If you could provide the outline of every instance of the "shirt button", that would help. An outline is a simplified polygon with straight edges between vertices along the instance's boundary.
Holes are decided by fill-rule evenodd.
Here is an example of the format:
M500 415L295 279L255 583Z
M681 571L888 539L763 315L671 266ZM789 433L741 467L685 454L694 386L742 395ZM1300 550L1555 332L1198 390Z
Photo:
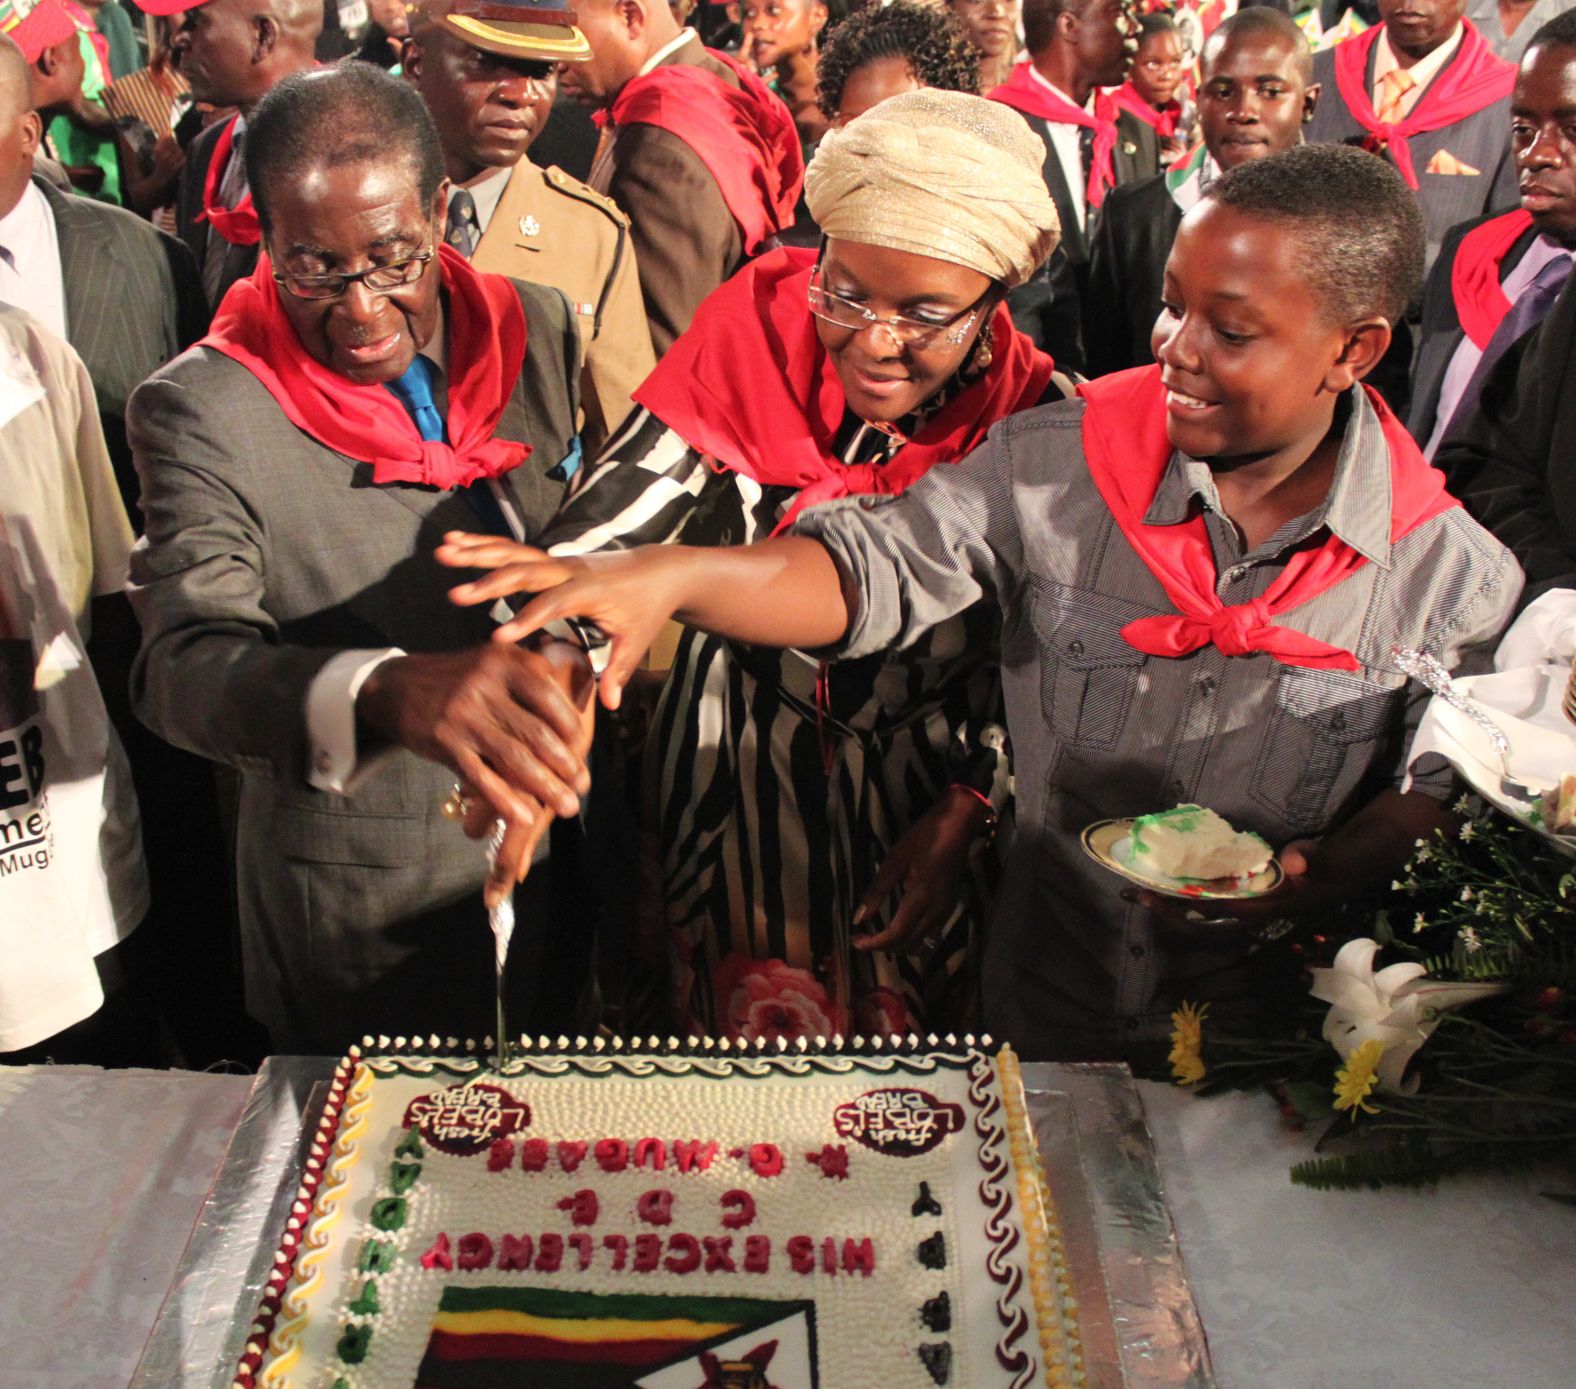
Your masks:
M1166 794L1172 802L1180 803L1185 793L1185 788L1179 780L1175 780L1167 784Z
M1336 711L1329 720L1329 727L1332 732L1339 732L1344 731L1346 727L1346 721L1342 712Z
M1079 640L1074 640L1068 644L1066 649L1069 655L1075 656L1081 656L1084 652L1085 648L1083 643Z
M1198 682L1198 689L1205 695L1209 695L1214 693L1217 687L1217 680L1212 675L1204 675Z
M1143 945L1135 943L1129 946L1129 952L1132 957L1136 958L1140 958L1144 956L1146 952Z
M326 774L332 770L333 762L331 754L326 751L320 751L315 758L315 769L320 773Z
M1244 567L1240 566L1235 566L1227 571L1227 577L1229 581L1234 582L1240 581L1243 577L1246 571Z

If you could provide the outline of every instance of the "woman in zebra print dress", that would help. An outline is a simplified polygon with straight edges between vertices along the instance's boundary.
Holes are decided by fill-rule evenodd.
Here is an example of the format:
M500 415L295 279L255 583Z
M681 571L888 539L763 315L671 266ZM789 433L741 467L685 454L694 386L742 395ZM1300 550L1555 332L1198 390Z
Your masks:
M809 202L828 238L820 258L805 250L772 251L718 291L637 395L642 404L539 543L562 556L663 541L706 546L746 543L780 530L804 504L854 493L895 494L930 466L957 460L1002 416L1061 395L1050 360L1014 329L1000 298L1054 246L1056 217L1039 177L1039 145L1015 117L972 96L922 91L894 100L826 141L808 176ZM672 958L678 1023L724 1036L788 1036L952 1026L965 1009L965 965L1002 857L1002 838L978 844L1008 796L999 720L998 616L984 603L898 653L831 666L808 653L760 649L687 630L680 640L648 737L644 784L660 860L660 915ZM945 193L948 141L964 165L968 199L992 206L976 235L958 235L964 180ZM924 168L900 160L905 120L926 123ZM886 122L876 119L903 101L920 104Z

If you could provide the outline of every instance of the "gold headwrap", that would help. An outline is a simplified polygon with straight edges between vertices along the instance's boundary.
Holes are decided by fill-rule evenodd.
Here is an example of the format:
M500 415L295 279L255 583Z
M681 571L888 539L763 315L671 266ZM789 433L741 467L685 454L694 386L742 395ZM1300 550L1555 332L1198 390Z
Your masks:
M1019 114L1002 104L957 92L924 89L891 97L823 139L806 175L806 198L813 218L828 237L899 249L973 268L1010 288L1025 282L1061 239L1057 212L1041 175L1045 147Z

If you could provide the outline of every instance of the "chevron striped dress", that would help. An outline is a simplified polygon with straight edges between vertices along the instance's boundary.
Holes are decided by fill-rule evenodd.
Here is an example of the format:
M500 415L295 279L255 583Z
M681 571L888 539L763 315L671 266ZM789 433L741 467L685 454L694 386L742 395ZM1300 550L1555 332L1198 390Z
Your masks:
M987 602L935 628L909 649L830 666L805 653L753 647L688 630L681 637L647 742L643 794L660 859L661 915L680 1024L718 1035L786 1036L959 1027L969 1010L969 963L1005 850L1006 829L972 862L960 901L936 944L913 955L852 951L853 914L891 846L1000 735L999 614ZM561 555L650 544L743 545L768 536L797 494L717 466L643 409L637 411L539 542ZM900 442L850 415L835 443L843 463L882 463ZM1006 803L1006 758L996 760L993 800ZM879 929L896 900L859 929Z

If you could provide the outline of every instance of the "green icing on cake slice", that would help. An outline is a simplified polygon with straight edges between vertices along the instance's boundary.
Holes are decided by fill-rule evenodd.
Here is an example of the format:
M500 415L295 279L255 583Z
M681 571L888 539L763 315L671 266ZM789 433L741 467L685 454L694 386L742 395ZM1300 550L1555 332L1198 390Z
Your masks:
M1130 832L1133 863L1180 882L1210 882L1225 878L1248 876L1262 869L1273 855L1269 845L1252 831L1238 831L1214 811L1190 802L1170 809L1135 818ZM1188 872L1189 868L1209 866L1222 869L1217 872Z

